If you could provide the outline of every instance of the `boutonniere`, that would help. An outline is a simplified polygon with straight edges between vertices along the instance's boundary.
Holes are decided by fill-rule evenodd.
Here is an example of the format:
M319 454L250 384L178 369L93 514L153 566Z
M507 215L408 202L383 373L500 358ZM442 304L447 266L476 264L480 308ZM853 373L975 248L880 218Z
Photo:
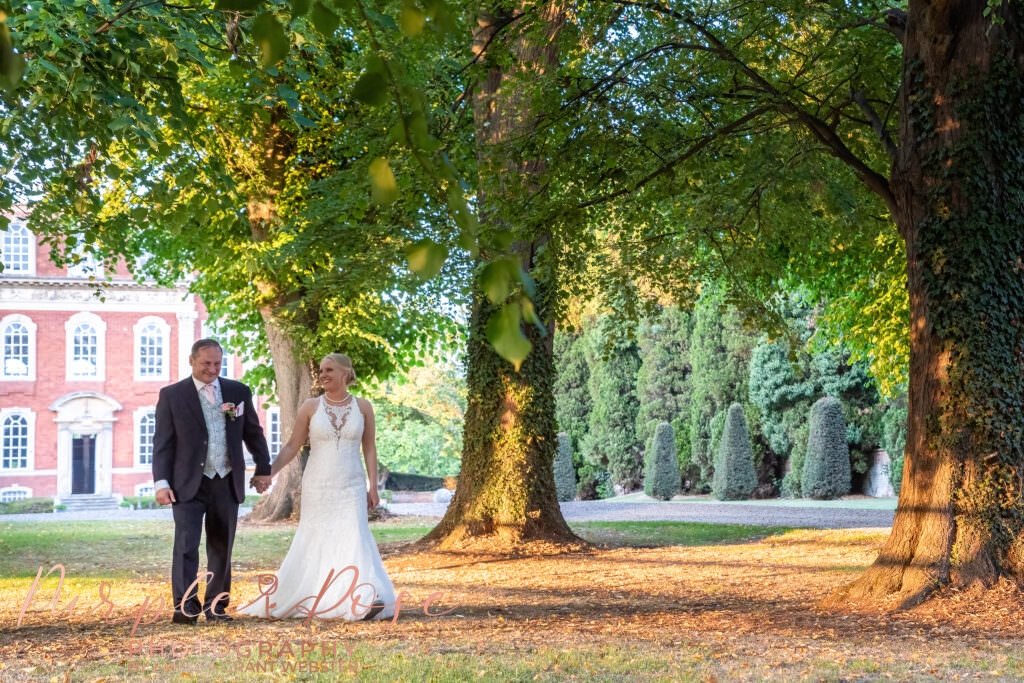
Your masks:
M224 415L234 421L242 414L242 407L230 402L226 402L222 404L222 411Z

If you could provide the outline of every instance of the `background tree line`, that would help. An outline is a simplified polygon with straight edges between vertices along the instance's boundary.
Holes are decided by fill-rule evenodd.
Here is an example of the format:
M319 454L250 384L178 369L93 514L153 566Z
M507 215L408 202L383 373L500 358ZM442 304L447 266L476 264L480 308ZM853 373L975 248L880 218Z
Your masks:
M682 490L698 493L710 492L729 406L739 403L747 420L757 481L753 497L800 496L811 406L825 395L840 399L845 420L853 492L859 492L874 449L885 448L892 458L891 481L899 492L907 413L904 387L892 386L893 396L882 396L866 362L852 360L850 352L824 338L815 321L824 306L814 304L804 295L788 295L786 321L790 335L772 340L760 330L745 326L739 312L724 301L722 286L710 285L690 312L669 304L635 323L607 313L587 317L579 330L557 332L555 350L559 375L555 388L559 426L569 438L579 494L584 499L610 496L638 489L643 484L644 458L659 422L672 424Z

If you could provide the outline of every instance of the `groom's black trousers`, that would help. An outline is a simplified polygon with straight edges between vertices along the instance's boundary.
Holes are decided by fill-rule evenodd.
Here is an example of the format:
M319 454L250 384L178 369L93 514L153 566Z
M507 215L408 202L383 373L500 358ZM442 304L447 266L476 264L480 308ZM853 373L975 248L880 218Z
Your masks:
M238 508L229 473L228 477L203 477L198 492L190 501L174 503L172 508L175 525L174 551L172 563L172 591L175 611L181 611L184 596L184 613L195 616L202 612L208 613L216 596L222 592L230 592L231 576L231 555L237 519ZM196 585L186 597L185 592L196 580L199 561L199 545L205 516L207 571L213 574L207 583L201 609ZM222 613L228 604L228 597L217 602L216 613Z

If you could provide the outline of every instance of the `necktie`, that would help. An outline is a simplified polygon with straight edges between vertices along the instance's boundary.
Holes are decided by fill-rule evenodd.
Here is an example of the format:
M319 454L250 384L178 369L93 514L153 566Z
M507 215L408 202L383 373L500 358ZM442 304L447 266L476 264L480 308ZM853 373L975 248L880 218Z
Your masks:
M212 384L207 384L202 388L203 392L207 399L210 404L215 404L216 400L214 389L213 385Z

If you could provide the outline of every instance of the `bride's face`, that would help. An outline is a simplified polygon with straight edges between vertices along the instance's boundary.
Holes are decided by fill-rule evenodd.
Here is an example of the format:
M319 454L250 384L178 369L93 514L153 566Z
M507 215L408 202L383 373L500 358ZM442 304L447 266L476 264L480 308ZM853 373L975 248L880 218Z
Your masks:
M347 385L347 381L348 371L332 361L325 358L320 364L319 375L319 380L325 391L332 391L344 389Z

